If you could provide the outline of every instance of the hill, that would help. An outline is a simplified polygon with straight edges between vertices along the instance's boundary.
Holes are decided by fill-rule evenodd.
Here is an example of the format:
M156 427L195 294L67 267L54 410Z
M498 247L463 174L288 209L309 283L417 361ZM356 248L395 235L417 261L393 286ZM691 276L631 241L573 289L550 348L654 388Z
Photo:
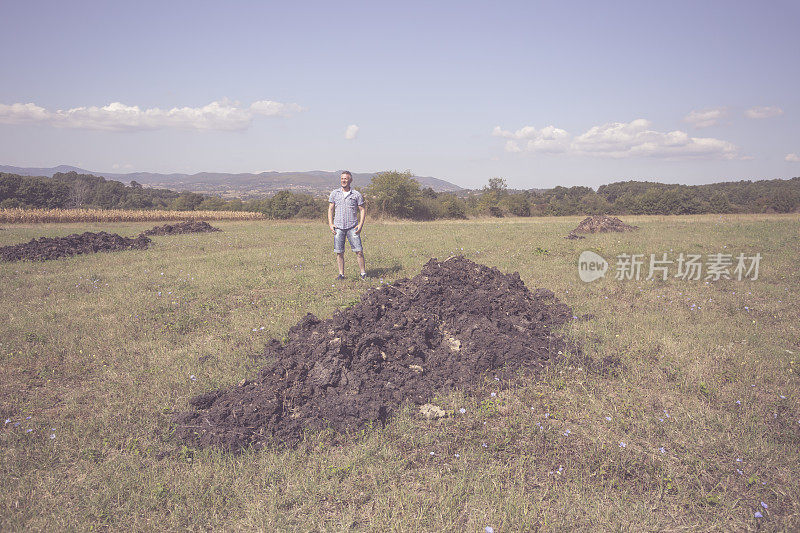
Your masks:
M167 174L142 172L126 173L113 173L92 171L65 165L49 168L29 168L0 165L0 172L4 172L26 176L44 176L51 177L55 174L73 171L79 174L90 174L127 183L134 181L145 186L217 195L227 198L237 197L244 199L269 195L281 190L289 190L314 194L326 194L338 185L339 173L335 171L278 172L272 171L257 173L225 173L203 172L192 174L175 173ZM438 192L451 192L462 191L461 187L447 181L432 177L414 176L423 187L429 187ZM354 173L353 178L357 187L362 188L369 184L375 173Z

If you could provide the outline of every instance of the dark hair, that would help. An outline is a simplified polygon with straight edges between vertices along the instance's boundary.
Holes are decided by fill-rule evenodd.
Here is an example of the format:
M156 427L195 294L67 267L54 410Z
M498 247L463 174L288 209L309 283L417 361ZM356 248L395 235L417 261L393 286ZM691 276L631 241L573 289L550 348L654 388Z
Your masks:
M351 172L347 170L343 170L340 174L341 175L346 175L350 176L351 179L352 177L352 176Z

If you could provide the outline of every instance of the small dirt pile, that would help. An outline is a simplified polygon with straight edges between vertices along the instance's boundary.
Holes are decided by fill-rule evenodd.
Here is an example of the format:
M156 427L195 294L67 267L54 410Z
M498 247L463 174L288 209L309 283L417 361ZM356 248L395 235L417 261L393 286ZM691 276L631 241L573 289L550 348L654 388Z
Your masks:
M500 377L524 369L539 369L565 348L565 341L551 330L572 318L572 311L547 289L528 290L517 273L505 274L459 256L440 262L432 258L416 277L367 291L358 304L338 312L325 321L309 314L289 330L285 345L273 339L264 353L268 362L256 379L196 397L190 402L195 409L175 417L176 435L196 446L217 445L229 450L275 442L294 443L305 428L318 429L331 425L336 430L357 429L372 421L383 422L406 400L422 406L436 394L456 388L472 389L486 372Z
M150 236L154 235L158 236L190 233L213 232L221 230L212 226L207 222L203 221L187 221L174 224L168 224L161 226L157 226L141 234Z
M638 229L638 227L629 225L624 223L618 218L605 215L594 215L586 218L564 238L571 239L577 239L584 238L578 233L590 233L619 232L632 231Z
M112 234L105 232L86 232L82 234L72 234L65 237L53 238L45 237L34 239L29 242L0 248L0 259L7 261L29 260L42 261L81 254L105 251L113 251L135 249L146 249L152 240L142 235L134 238L123 237L117 234Z

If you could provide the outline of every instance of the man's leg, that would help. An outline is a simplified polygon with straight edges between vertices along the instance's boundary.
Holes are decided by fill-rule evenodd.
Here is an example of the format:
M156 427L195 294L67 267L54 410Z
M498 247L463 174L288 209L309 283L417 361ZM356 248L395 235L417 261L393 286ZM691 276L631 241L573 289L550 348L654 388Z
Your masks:
M340 277L344 275L344 252L337 252L337 264Z
M345 232L336 228L334 238L334 251L337 256L337 263L339 274L339 279L343 279L344 275L344 250Z
M362 278L365 276L366 269L365 268L365 262L363 254L363 245L359 234L355 232L355 228L351 228L347 233L347 237L350 243L352 251L356 254L358 264Z
M357 251L359 252L355 252L357 257L358 265L362 274L366 273L364 254L363 256L363 251Z

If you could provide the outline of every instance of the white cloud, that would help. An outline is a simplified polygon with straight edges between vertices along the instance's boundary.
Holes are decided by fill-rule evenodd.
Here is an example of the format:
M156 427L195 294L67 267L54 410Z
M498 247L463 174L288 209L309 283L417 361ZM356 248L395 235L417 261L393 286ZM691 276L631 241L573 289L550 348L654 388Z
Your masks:
M504 147L507 152L558 153L575 155L614 158L647 157L673 159L690 157L703 158L741 159L736 146L729 142L712 138L691 137L686 133L678 130L664 133L652 130L650 121L643 119L637 119L627 123L612 122L593 127L577 137L573 137L564 130L551 126L538 130L530 125L514 132L495 127L491 135L510 139Z
M700 110L694 110L684 117L683 121L692 125L696 128L705 128L718 124L720 119L724 118L727 114L727 109L723 107L721 108L715 108Z
M565 130L557 128L551 125L538 130L536 128L529 126L524 127L514 132L503 130L498 126L494 128L492 135L510 139L506 144L506 151L513 152L527 151L549 153L559 153L563 152L568 148L569 142L569 134ZM521 143L517 143L518 140L527 142Z
M27 122L33 122L45 120L50 113L45 109L32 103L23 104L21 103L16 103L10 105L0 104L0 123L17 124L21 124Z
M158 108L141 109L137 106L130 106L117 101L102 107L93 106L51 111L31 103L25 104L18 103L9 105L0 104L0 123L13 124L35 123L67 128L75 128L108 131L131 131L165 129L169 128L195 130L240 131L250 127L255 116L287 116L304 110L302 106L264 100L255 102L248 107L243 107L238 103L224 99L199 107L177 107L165 110Z
M795 153L790 153L785 156L785 161L790 162L800 162L800 156L799 156Z
M282 116L287 117L305 110L302 106L294 103L285 104L283 103L266 100L256 101L250 105L250 110L254 113L266 116Z
M745 116L749 118L758 119L769 118L781 115L783 114L783 110L776 106L756 106L745 111Z
M644 119L638 119L628 123L608 123L601 126L596 126L575 139L573 144L578 152L589 155L602 155L615 158L630 157L684 157L688 156L719 157L727 159L736 158L737 148L729 142L711 138L689 137L687 133L678 130L665 133L649 130L651 123Z
M354 140L356 137L359 131L360 127L354 124L347 126L344 136L346 140Z

